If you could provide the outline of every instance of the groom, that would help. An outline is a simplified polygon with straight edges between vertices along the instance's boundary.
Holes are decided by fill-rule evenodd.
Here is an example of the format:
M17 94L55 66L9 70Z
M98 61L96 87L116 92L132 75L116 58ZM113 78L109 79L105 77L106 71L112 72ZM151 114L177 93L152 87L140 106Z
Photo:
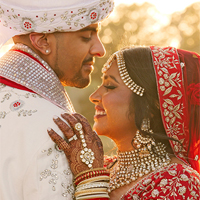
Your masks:
M64 89L64 86L70 86L82 88L87 86L90 82L90 75L93 70L94 57L101 57L106 53L98 35L99 27L99 22L108 16L113 9L113 4L112 0L76 0L72 1L58 0L17 0L0 0L0 47L9 39L12 37L15 44L12 49L5 54L0 60L0 178L0 200L45 200L72 199L73 195L73 178L64 154L51 140L46 131L49 125L59 133L62 134L53 122L53 115L59 115L63 112L74 112L74 109L68 96Z

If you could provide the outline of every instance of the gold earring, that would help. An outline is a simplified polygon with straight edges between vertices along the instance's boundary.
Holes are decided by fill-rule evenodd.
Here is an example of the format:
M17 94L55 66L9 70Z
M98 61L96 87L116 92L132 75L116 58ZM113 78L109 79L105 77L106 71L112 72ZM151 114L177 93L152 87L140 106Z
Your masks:
M151 150L152 145L155 146L155 142L154 139L149 136L143 137L145 136L142 136L140 132L138 131L140 130L137 130L134 140L134 142L136 145L138 149L142 147L141 151L146 151Z
M148 131L150 128L150 122L149 118L145 119L147 118L143 119L141 126L141 130L146 131Z

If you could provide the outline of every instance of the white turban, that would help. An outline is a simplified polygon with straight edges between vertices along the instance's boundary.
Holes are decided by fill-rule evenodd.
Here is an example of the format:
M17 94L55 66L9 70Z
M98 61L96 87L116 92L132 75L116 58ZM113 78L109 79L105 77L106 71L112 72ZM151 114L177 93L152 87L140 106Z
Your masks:
M0 0L0 48L7 41L11 38L16 35L26 34L31 32L48 33L57 32L55 31L64 32L77 31L89 25L100 21L107 17L112 11L114 7L113 0Z

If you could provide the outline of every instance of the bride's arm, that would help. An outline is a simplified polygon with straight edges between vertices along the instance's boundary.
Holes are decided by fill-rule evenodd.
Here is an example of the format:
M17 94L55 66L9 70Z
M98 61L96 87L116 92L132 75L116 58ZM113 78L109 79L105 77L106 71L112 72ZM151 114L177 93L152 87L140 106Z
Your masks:
M76 113L71 115L66 113L61 115L64 120L58 117L54 117L54 122L58 125L59 129L63 132L65 138L63 138L56 133L53 129L48 129L48 133L53 141L63 150L70 164L71 170L75 177L74 182L76 188L75 197L78 199L83 197L89 199L97 198L100 199L105 200L109 199L108 193L107 191L109 179L109 173L103 166L104 160L102 143L100 139L97 135L92 129L90 125L86 119L81 115ZM65 120L69 124L65 123Z

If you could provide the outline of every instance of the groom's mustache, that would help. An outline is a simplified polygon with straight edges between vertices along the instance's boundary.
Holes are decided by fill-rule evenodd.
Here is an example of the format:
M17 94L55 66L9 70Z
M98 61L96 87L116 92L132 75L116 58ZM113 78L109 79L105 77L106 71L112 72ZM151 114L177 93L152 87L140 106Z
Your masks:
M93 62L94 65L95 61L95 57L92 57L85 59L82 64L82 65Z

